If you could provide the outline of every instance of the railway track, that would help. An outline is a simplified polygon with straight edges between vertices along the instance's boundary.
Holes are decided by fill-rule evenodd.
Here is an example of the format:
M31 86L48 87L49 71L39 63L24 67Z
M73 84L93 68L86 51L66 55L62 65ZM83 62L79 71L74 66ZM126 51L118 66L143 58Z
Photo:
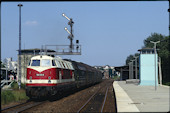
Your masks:
M112 85L113 81L112 81L107 82L109 81L106 82L100 86L100 88L87 100L77 112L77 113L86 112L102 112L100 113L105 112L107 111L105 108L105 105L107 101L108 101L110 97L108 97L108 92L111 88L112 90ZM105 109L106 110L105 111L103 110Z
M46 101L37 102L33 101L29 101L16 105L5 108L0 111L3 113L18 113L26 110L39 105L46 102Z

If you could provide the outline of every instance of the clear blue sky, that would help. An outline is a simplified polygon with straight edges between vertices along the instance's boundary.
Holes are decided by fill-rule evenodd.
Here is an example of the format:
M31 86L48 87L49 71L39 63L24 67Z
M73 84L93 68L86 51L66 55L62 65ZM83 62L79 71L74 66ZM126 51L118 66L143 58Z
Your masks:
M93 66L96 65L100 65L121 66L125 64L125 61L128 55L138 52L137 50L142 48L143 44L143 40L155 32L168 36L169 16L168 11L168 1L127 1L88 2L83 2L79 1L79 2L1 2L1 59L12 57L14 61L16 61L19 47L19 9L17 5L21 3L23 4L22 11L22 49L41 48L41 45L48 45L46 44L55 45L67 45L71 42L67 39L68 33L64 30L64 26L65 27L69 28L68 21L62 15L64 12L68 17L73 18L74 23L73 27L74 33L74 37L73 44L78 39L82 47L82 55L72 56L67 55L61 57L83 62Z

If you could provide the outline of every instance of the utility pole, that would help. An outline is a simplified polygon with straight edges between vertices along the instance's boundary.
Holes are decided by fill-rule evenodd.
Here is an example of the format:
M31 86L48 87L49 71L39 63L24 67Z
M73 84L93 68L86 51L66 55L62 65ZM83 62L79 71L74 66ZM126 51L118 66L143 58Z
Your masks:
M150 42L154 44L154 48L155 58L155 91L157 89L156 84L156 68L157 64L156 59L156 53L157 55L156 50L156 44L161 42L159 41L155 42L151 41Z
M21 8L23 5L22 4L18 4L19 8L19 75L18 80L19 90L21 87Z
M169 43L170 41L170 0L168 0L169 2L169 10L168 8L169 16ZM168 62L168 66L170 66L170 61L169 59ZM168 75L170 75L170 70L168 70ZM170 50L170 43L169 45L169 52ZM169 54L169 58L170 60L170 55ZM170 111L170 106L169 109ZM169 77L168 76L168 78L169 78Z
M128 63L129 65L129 79L130 77L130 62Z

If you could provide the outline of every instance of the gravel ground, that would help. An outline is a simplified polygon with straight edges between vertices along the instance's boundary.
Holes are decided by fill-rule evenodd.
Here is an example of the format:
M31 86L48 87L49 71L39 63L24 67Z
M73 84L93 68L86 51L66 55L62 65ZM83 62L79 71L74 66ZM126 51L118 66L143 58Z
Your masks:
M54 101L50 101L43 104L45 105L40 105L25 111L23 112L27 113L30 112L47 113L51 112L51 113L55 112L59 113L57 112L77 112L91 96L92 95L99 89L102 85L103 84L109 80L106 80L100 83L90 87L74 93L67 96L66 96ZM111 96L113 96L112 87L110 87L109 90L109 96L107 96L111 99L106 99L110 101L105 105L110 106L112 107L110 108L109 106L108 108L112 109L114 105L114 98ZM107 111L105 108L104 111ZM112 111L111 109L110 111Z

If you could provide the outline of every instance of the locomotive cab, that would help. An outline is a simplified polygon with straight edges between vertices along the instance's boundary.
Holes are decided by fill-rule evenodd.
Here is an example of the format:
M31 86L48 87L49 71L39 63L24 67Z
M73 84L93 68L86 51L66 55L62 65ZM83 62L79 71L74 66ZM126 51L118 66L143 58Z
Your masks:
M62 59L56 58L50 56L44 55L39 55L31 58L31 59L28 66L27 67L26 86L26 93L30 98L35 97L40 97L45 96L54 95L64 87L70 82L74 82L74 70L70 62L63 61Z

